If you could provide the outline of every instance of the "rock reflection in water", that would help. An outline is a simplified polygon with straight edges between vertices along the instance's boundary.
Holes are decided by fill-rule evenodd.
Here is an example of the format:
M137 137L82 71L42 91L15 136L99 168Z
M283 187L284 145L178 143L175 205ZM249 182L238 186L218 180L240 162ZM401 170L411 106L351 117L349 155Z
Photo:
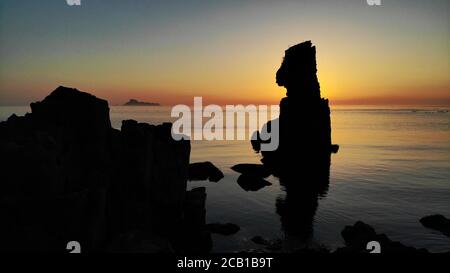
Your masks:
M315 214L318 207L318 203L319 197L324 197L328 191L329 184L330 156L318 168L313 168L303 172L299 172L295 174L282 174L279 178L280 184L285 194L279 197L276 202L276 210L280 217L280 220L287 244L292 241L302 244L308 244L313 235L313 226Z

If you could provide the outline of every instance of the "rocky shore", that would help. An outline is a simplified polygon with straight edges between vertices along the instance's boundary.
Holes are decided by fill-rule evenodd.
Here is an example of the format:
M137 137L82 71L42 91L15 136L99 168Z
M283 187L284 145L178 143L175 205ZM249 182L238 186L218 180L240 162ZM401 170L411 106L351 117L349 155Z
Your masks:
M0 233L0 251L65 252L67 241L79 241L84 252L121 251L146 251L155 252L168 250L181 251L186 247L179 238L184 226L205 225L203 216L193 216L189 209L202 210L187 204L193 202L186 191L189 169L190 141L174 141L171 136L171 124L151 125L129 120L123 121L121 130L116 130L111 127L108 102L73 88L59 87L42 101L31 104L31 112L22 117L13 115L6 121L0 123L0 141L2 190L0 194L0 215L2 222ZM148 243L143 245L136 241Z

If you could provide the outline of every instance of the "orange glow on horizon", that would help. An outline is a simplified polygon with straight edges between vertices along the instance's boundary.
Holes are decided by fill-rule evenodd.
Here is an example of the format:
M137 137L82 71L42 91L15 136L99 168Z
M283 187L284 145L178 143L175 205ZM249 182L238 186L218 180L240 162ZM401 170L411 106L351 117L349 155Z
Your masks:
M448 17L436 8L441 17L432 17L428 14L408 7L383 9L368 9L364 4L357 13L335 5L340 12L330 13L331 2L324 6L307 5L296 1L290 1L284 5L269 3L262 5L219 10L212 16L204 13L181 24L165 24L150 26L147 20L152 16L144 16L142 20L132 21L133 16L111 17L111 24L100 25L92 24L92 29L78 28L75 21L67 22L65 27L50 21L43 37L39 37L31 30L42 30L40 25L23 22L17 25L14 15L5 22L4 32L0 34L5 42L0 49L2 64L0 68L0 105L22 105L42 99L59 85L77 88L107 100L112 105L120 105L132 98L167 105L192 104L194 96L203 96L205 103L224 104L278 104L286 91L275 84L275 74L288 47L310 39L316 47L318 75L322 96L329 99L331 105L348 104L450 104L450 71L448 33ZM73 15L73 20L98 20L96 13L86 14L81 12ZM33 14L43 20L50 16L45 13ZM139 10L130 9L131 15L139 14ZM23 31L13 31L23 24ZM334 16L325 18L320 17L329 13ZM33 11L26 9L17 11L28 13Z

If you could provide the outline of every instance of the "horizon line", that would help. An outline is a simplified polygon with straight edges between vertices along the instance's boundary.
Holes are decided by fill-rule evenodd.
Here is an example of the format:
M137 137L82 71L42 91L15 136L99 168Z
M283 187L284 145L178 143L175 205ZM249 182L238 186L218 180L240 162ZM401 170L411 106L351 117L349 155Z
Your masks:
M434 107L450 107L450 102L440 103L382 103L376 102L372 103L368 102L364 103L339 102L338 103L330 101L330 107L337 106L378 106L401 107L413 106ZM160 103L160 105L139 105L133 106L121 104L112 104L108 102L108 107L137 107L135 108L144 107L153 108L168 107L172 107L177 105L181 105L194 106L194 103L180 103L168 104ZM279 105L279 103L274 104L268 103L246 103L243 102L239 103L204 103L203 106L210 105L216 105L220 106L233 105ZM29 107L32 102L27 104L0 104L0 107Z

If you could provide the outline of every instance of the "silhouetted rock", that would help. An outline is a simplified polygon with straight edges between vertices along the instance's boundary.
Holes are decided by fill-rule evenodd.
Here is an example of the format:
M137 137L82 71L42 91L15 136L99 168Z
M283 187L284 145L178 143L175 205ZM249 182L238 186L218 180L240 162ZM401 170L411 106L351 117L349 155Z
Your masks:
M319 198L328 192L331 154L337 152L340 146L331 143L331 127L330 110L328 100L321 98L320 85L317 77L316 48L308 41L291 47L285 51L285 56L276 76L277 84L286 88L286 96L280 100L280 113L279 117L266 123L263 127L261 132L270 132L277 127L279 131L279 144L277 149L273 151L262 150L263 144L271 142L270 140L263 141L259 131L254 132L251 143L254 150L262 154L261 162L270 173L278 177L286 194L279 196L276 201L276 210L280 217L282 228L286 237L293 238L300 243L305 243L312 237L314 220Z
M321 98L320 87L317 76L316 57L316 49L309 40L291 47L285 51L285 56L281 65L276 74L276 81L278 85L286 88L287 96L280 101L280 117L267 123L266 127L270 132L275 123L279 126L279 147L274 151L261 151L263 158L261 162L277 176L282 176L289 172L293 173L314 168L319 165L327 164L327 158L331 152L337 152L337 146L331 146L331 131L330 110L327 99ZM251 142L254 149L260 152L262 141L259 136L260 132L256 132L256 139Z
M151 102L147 102L139 101L135 99L130 99L126 104L125 102L124 106L160 106L160 104L158 103Z
M167 226L172 226L181 220L183 213L184 198L188 173L190 146L187 141L174 141L171 135L171 123L165 123L157 126L144 123L139 123L133 120L124 120L120 132L114 136L116 146L115 150L114 179L110 188L111 196L115 201L112 205L112 210L116 216L114 225L121 233L128 229L130 224L144 228L148 226L150 217L159 221L152 221L151 226L167 232Z
M369 241L375 237L376 237L376 233L374 228L369 225L364 223L365 222L358 221L352 226L346 226L341 233L342 236L347 246L348 245L355 245L362 242L364 248Z
M238 164L233 166L232 165L231 169L239 173L244 174L251 175L253 176L267 178L270 174L270 170L267 169L264 165L258 164Z
M195 254L202 254L209 253L212 248L212 241L210 232L206 224L206 200L207 196L205 187L199 187L186 192L186 196L184 210L185 215L181 230L179 230L178 235L179 235L175 242L175 247L177 252Z
M333 153L337 153L339 150L339 145L334 144L332 145L331 146L331 152Z
M207 224L207 226L208 230L212 233L224 235L231 235L237 233L240 229L240 227L238 225L230 223L223 224L219 223L210 223L212 224Z
M123 122L121 131L113 129L109 117L109 107L106 101L73 88L59 87L42 101L30 104L32 112L22 117L13 115L6 121L0 123L0 163L1 167L0 216L3 223L0 227L0 251L56 251L65 252L67 241L79 241L84 252L105 250L115 238L141 230L152 230L144 238L151 239L171 240L173 234L183 221L185 196L190 152L190 141L174 141L171 135L171 124L151 125L130 121Z
M404 245L399 242L392 241L384 234L377 234L374 229L374 228L358 220L353 226L346 226L341 233L347 247L339 248L334 253L367 253L370 251L366 247L369 242L374 241L378 242L380 244L381 250L380 248L381 253L427 253L428 251L424 249L417 249L413 247L409 247Z
M266 123L260 132L270 132L277 127L279 131L279 144L277 149L272 151L262 150L263 144L271 142L271 140L263 141L259 131L254 132L251 143L254 150L262 154L261 161L266 169L279 179L286 194L278 197L276 201L276 211L279 216L286 237L293 238L300 243L306 243L312 237L314 220L319 198L327 193L329 184L330 164L331 154L338 151L339 145L332 145L331 138L331 127L330 110L328 100L321 98L320 86L317 77L316 48L308 41L291 47L285 51L285 56L276 76L277 85L287 88L286 96L280 100L280 113L279 117Z
M243 174L238 177L237 183L242 187L240 188L244 189L246 191L257 191L267 186L269 186L273 184L269 182L262 178L258 176L251 175L245 174Z
M450 219L447 218L442 215L436 214L438 215L432 215L421 218L420 221L422 225L428 228L436 230L441 232L446 236L450 237Z
M217 182L223 178L224 176L222 172L215 166L210 162L200 162L198 163L193 163L189 164L189 180L193 181L208 180L212 182Z

